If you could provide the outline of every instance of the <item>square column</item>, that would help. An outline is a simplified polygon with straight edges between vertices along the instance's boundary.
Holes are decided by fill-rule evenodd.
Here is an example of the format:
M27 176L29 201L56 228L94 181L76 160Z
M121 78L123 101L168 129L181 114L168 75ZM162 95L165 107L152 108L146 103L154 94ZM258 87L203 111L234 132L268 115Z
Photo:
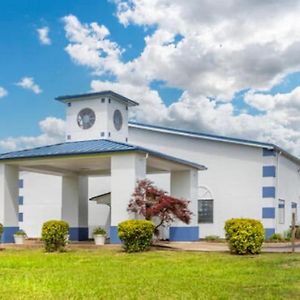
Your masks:
M110 235L111 243L120 243L117 232L117 225L121 222L132 218L127 210L128 205L135 188L137 180L145 179L146 173L146 159L145 155L132 153L133 154L127 154L112 156L111 159L111 222Z
M84 176L62 176L62 204L61 219L69 223L70 228L69 231L70 236L70 240L79 241L88 240L88 177Z
M199 239L199 226L197 220L198 181L198 171L193 169L192 170L180 171L171 171L171 190L170 195L176 197L191 201L190 202L189 208L193 213L190 224L186 224L180 221L177 221L172 224L171 223L169 236L171 241L195 241Z
M4 228L2 236L2 241L5 243L10 243L14 242L13 236L15 232L19 230L19 223L18 219L19 215L18 199L19 191L19 174L18 167L0 164L0 222Z

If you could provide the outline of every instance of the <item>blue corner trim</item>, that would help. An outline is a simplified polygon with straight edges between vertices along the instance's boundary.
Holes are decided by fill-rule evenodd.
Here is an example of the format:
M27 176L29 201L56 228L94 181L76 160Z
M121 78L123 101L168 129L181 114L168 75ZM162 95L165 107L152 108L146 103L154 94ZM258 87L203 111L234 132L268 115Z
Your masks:
M276 156L276 151L273 150L275 149L267 149L263 148L263 156Z
M195 227L190 226L187 226L183 227L170 227L170 240L173 241L195 241L199 240L199 226L193 226Z
M3 227L3 232L1 237L1 241L4 243L14 243L14 239L13 235L19 230L19 227Z
M23 179L19 179L18 184L19 188L23 188L24 186L24 180Z
M122 243L118 236L118 230L117 226L111 226L110 229L110 243L113 244L120 244Z
M265 228L265 239L267 239L272 235L275 233L275 228Z
M275 198L275 191L276 191L274 186L265 186L267 187L262 187L262 197L265 198Z
M297 208L297 203L293 202L292 201L291 207L293 208Z
M262 210L262 218L269 219L274 219L275 217L275 208L273 207L263 207Z
M19 205L23 205L24 203L24 197L23 196L19 196L18 199L18 203Z
M273 166L269 165L271 166L263 166L263 177L276 177L276 167L272 165Z
M23 222L24 217L22 212L18 214L18 220L19 222Z
M84 241L88 240L88 228L86 227L70 227L69 230L69 239L72 241Z

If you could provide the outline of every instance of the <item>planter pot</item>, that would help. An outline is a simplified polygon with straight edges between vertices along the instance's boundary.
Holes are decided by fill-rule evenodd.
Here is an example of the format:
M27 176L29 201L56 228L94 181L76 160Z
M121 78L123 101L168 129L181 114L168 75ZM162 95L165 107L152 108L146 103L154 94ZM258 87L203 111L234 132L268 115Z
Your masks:
M105 235L94 235L95 246L96 245L104 245L105 243L105 239L106 239Z
M25 236L21 235L14 235L14 238L15 244L20 245L24 244L25 240Z

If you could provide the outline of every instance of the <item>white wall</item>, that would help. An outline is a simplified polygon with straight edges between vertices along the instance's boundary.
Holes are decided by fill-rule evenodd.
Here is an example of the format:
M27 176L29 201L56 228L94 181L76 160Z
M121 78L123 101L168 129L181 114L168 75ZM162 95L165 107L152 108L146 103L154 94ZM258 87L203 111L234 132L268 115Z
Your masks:
M214 224L200 224L200 237L202 238L208 235L215 234L220 236L224 236L224 222L228 219L234 217L248 217L257 219L261 219L262 213L261 193L262 183L262 173L263 157L261 148L252 147L212 141L208 141L187 137L164 133L157 132L129 127L129 136L131 143L136 144L180 158L203 164L208 167L208 171L199 171L199 186L206 186L211 192L214 199Z

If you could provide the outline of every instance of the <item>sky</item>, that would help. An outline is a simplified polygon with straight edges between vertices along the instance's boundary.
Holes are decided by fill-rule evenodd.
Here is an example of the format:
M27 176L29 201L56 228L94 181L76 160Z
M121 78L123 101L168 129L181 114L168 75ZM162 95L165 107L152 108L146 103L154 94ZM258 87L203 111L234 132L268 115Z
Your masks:
M106 90L112 90L141 103L131 111L131 119L140 122L273 143L300 157L300 1L290 0L230 0L226 1L192 0L51 0L0 0L0 109L2 116L0 120L0 152L4 152L60 142L64 140L65 130L65 106L53 98L61 95Z

